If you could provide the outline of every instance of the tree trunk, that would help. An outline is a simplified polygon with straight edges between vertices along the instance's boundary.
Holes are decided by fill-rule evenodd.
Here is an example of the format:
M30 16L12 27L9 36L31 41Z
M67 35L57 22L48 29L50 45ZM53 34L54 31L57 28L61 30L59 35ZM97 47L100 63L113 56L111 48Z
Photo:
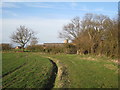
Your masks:
M24 51L24 46L23 48L23 53Z
M23 51L24 53L24 47L25 45L22 46Z
M77 54L80 54L80 49L78 49L77 52Z

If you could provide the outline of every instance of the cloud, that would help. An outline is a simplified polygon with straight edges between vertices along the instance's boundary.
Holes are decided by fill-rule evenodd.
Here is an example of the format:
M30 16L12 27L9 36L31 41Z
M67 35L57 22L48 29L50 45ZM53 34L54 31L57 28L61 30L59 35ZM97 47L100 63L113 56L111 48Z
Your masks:
M119 0L5 0L2 2L119 2Z
M2 9L0 7L0 19L2 16Z
M23 3L24 6L28 7L41 8L46 8L57 9L64 10L62 9L66 10L69 10L69 7L67 7L63 4L64 5L56 5L58 6L54 5L48 4L40 2L38 3ZM89 7L85 6L77 8L76 7L78 6L77 2L71 2L70 5L72 9L72 10L77 11L91 12L102 12L115 13L115 11L110 11L106 10L105 11L103 7L96 8L94 9L90 9ZM3 7L10 8L20 8L21 6L14 2L15 3L3 3ZM14 12L13 14L15 16L16 16ZM9 13L12 14L12 12Z
M83 11L87 12L91 10L86 6L84 6L82 7L78 10Z
M2 6L2 2L0 2L0 9Z
M102 7L94 9L91 11L97 12L108 13L109 15L112 14L117 14L117 10L113 11L106 10Z
M48 4L40 2L38 3L25 3L23 4L27 7L40 8L45 8L58 9L68 9L70 8L66 8L66 7L64 4L60 5L62 4L56 5L52 4Z
M97 8L93 11L102 11L100 12L104 11L104 8Z
M54 9L65 10L69 10L69 8L71 7L73 11L82 11L86 12L93 11L103 11L101 8L93 10L90 9L86 6L81 7L77 8L76 7L78 6L76 2L72 2L70 3L70 7L68 7L67 8L64 4L62 5L56 5L58 6L54 5L47 4L39 3L31 3L33 4L29 3L24 3L24 5L28 7L41 8L49 8Z
M18 16L18 14L9 10L2 10L2 14L5 15L14 16L14 17Z
M111 14L117 14L117 11L113 11L105 10L105 8L101 7L96 8L92 9L86 6L84 6L82 7L78 10L86 12L87 14L87 12L94 13L106 13L110 15Z
M6 42L10 42L10 38L9 38L12 32L14 32L16 29L17 28L21 25L24 25L29 28L35 31L37 34L36 34L39 39L39 43L52 42L62 42L58 37L58 32L61 31L64 24L68 23L69 20L65 19L52 19L36 18L28 18L24 19L3 19L3 30L2 35L4 36L2 36L4 44Z
M29 3L24 3L24 5L28 7L32 7L43 8L54 8L53 6L46 4L38 3L34 3L30 4L32 3L27 4Z
M15 3L5 2L3 4L2 2L2 7L5 8L20 8L20 6L19 6L14 2Z
M73 8L77 7L77 3L76 2L72 2L71 5L72 9Z

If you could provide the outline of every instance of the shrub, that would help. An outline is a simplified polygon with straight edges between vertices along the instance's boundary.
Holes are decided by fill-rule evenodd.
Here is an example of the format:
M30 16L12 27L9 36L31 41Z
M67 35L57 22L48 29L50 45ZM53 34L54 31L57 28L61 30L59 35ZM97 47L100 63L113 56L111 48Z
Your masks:
M76 54L77 53L77 49L76 46L70 43L66 43L64 46L66 51L65 52L65 53L70 54Z
M43 52L44 50L43 46L41 45L31 45L27 47L27 50L34 51L38 51Z
M1 47L0 50L7 51L7 50L11 50L12 48L13 47L9 44L1 44L0 47Z

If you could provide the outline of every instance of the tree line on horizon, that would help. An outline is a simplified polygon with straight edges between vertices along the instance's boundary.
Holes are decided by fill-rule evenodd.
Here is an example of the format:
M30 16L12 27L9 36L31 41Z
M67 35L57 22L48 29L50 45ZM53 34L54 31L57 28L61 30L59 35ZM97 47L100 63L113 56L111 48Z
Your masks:
M76 17L71 20L71 22L66 25L63 26L63 30L59 33L59 37L62 38L66 39L70 41L71 41L71 43L67 43L62 46L64 47L49 46L51 47L44 48L44 46L37 45L38 42L36 37L35 36L33 31L29 29L24 26L20 26L20 28L18 28L16 32L14 32L11 36L11 40L16 43L20 44L23 48L23 50L25 46L28 42L32 43L27 47L28 50L33 51L37 51L49 53L67 53L72 54L70 53L79 54L89 54L100 55L104 55L110 57L118 57L118 18L112 19L105 15L100 14L96 14L88 13L87 14L86 13L82 19L80 17Z

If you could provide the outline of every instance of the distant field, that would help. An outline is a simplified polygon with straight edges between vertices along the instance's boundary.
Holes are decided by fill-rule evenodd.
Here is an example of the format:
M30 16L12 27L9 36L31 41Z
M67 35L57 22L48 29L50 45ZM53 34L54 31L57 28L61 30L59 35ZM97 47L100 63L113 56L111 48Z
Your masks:
M3 76L3 87L6 88L30 88L42 88L46 87L46 86L49 81L50 75L51 75L51 71L53 66L51 62L46 58L49 58L54 61L57 65L58 66L58 70L57 77L55 83L55 88L117 88L118 86L118 71L117 64L111 61L110 62L110 58L104 57L100 57L88 55L76 55L70 54L72 55L64 54L54 55L35 53L30 52L26 53L19 52L17 53L3 53Z
M2 63L3 67L3 80L2 85L3 83L3 88L42 88L46 87L46 85L48 81L51 71L52 67L52 65L48 59L44 58L39 55L36 55L32 53L3 53L3 65Z

